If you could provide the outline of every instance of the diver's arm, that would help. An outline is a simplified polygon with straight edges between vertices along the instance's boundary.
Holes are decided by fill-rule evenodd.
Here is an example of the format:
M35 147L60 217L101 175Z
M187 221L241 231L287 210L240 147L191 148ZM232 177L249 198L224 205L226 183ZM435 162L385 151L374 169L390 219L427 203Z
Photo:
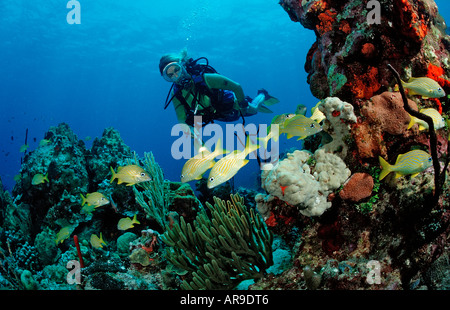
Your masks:
M208 87L212 88L213 89L221 89L233 91L236 96L238 103L242 103L245 99L245 95L243 90L240 84L235 82L232 80L222 75L214 73L205 73L204 75L204 79Z
M187 118L186 111L184 106L175 96L172 101L174 106L177 118L179 123L185 123L185 122Z
M173 101L173 102L175 109L176 114L178 121L180 124L184 124L189 127L190 134L193 139L194 139L194 143L196 143L201 146L203 142L197 129L194 127L187 125L186 122L187 117L185 108L183 104L175 97L174 96ZM186 129L186 134L189 134Z

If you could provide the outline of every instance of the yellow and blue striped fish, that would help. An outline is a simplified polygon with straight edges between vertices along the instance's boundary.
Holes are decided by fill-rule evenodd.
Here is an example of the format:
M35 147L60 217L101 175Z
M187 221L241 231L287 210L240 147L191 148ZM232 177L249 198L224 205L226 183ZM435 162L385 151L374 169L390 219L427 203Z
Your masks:
M319 123L303 115L300 114L285 120L283 124L282 128L280 128L280 134L286 133L288 140L294 136L299 136L298 140L306 138L308 136L313 135L323 130Z
M226 151L222 149L221 140L218 138L214 152L210 152L204 145L198 149L198 154L188 160L184 165L182 169L181 182L185 183L193 180L197 180L201 179L203 174L215 164L214 158L225 153Z
M110 168L112 175L110 182L111 184L115 178L118 180L117 184L128 183L127 186L131 186L142 182L151 181L151 178L148 172L147 173L144 169L137 165L129 165L125 166L118 167L117 174L111 166Z
M284 122L288 119L293 117L297 114L292 113L290 114L281 114L274 117L271 122L267 129L267 134L266 136L262 138L258 138L258 141L262 142L265 148L267 149L268 140L273 139L274 141L278 141L280 134L280 128L283 128Z
M441 114L435 109L431 108L427 108L425 109L421 109L419 112L431 117L433 119L434 129L437 130L443 128L445 125L445 121ZM424 130L429 128L428 123L422 120L415 117L411 116L411 120L408 126L409 130L414 124L418 124L419 126L419 130Z
M391 165L380 156L379 157L379 161L382 168L379 178L380 181L385 177L391 172L396 172L396 179L402 176L411 174L411 178L417 176L419 173L432 166L432 158L429 153L422 150L414 150L406 153L398 155L395 165Z
M311 108L311 110L312 116L309 118L319 123L326 118L326 117L323 112L321 112L318 108L318 107L321 102L320 100L316 105L315 107Z
M270 124L267 129L267 134L269 134L271 129L272 125L277 125L281 128L286 120L295 116L297 114L292 113L290 114L281 114L274 117L271 122L271 126Z
M249 160L245 159L247 155L256 150L261 146L255 145L251 143L249 136L247 136L246 146L243 151L236 150L227 155L219 160L212 168L209 175L207 183L207 187L211 189L227 181L233 177L239 170L247 164Z
M410 78L407 82L401 81L403 87L409 90L408 93L410 95L421 95L424 99L431 98L439 98L445 96L445 92L439 84L434 80L430 78L426 77L420 77L416 78Z

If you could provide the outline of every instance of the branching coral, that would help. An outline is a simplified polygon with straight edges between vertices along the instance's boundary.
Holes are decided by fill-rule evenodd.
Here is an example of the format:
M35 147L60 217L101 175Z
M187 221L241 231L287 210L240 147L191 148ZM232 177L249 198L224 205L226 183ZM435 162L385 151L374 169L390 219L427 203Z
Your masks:
M273 264L272 247L273 236L259 215L252 209L248 212L243 199L237 194L231 196L231 201L224 201L214 196L215 205L206 204L211 212L211 219L204 209L199 213L192 225L184 221L183 217L171 229L166 225L166 232L161 236L163 241L172 248L167 248L167 259L175 266L191 272L192 280L184 280L181 286L184 289L232 289L243 280L263 277L264 270Z
M133 186L133 188L137 202L139 203L146 213L148 218L155 219L163 230L166 225L166 216L168 213L168 203L165 196L168 189L168 185L164 180L163 172L159 165L155 161L153 154L151 153L144 153L144 169L151 175L151 181L140 183L144 190L142 191Z

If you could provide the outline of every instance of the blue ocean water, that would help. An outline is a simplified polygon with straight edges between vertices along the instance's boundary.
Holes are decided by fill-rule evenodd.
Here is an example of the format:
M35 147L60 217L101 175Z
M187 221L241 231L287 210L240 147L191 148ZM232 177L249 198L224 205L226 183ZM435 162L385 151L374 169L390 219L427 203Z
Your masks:
M158 70L159 59L164 53L177 52L186 47L193 59L204 55L219 72L241 84L246 94L254 98L258 89L265 88L281 102L271 108L275 114L262 114L248 118L246 122L269 123L274 115L294 112L300 102L310 108L319 101L311 95L303 67L307 53L315 38L313 32L305 29L298 23L292 22L276 0L174 0L170 1L126 0L79 0L81 7L80 24L69 24L66 17L70 10L67 0L1 0L0 5L0 100L2 109L0 115L0 176L5 187L10 190L15 186L13 178L19 171L22 154L18 151L24 143L27 128L30 150L35 149L49 127L66 121L80 139L100 137L106 126L118 129L125 143L142 156L146 152L152 152L169 180L178 181L185 160L174 160L170 148L178 136L171 136L171 128L177 123L173 107L163 108L170 84L162 79ZM247 165L236 177L236 185L255 186L259 167L256 162ZM439 0L440 13L449 21L450 2ZM283 140L280 146L281 151L297 142ZM93 141L88 139L85 144L89 147Z

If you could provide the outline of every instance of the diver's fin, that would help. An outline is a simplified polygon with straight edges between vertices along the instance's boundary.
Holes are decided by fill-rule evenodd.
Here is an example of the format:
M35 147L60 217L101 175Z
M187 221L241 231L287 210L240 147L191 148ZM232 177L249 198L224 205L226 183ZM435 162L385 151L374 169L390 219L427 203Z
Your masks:
M259 112L264 113L273 113L273 111L272 111L268 108L265 106L261 104L257 109Z
M268 99L266 96L266 100L264 102L265 105L269 106L279 103L279 100L276 98L271 96L270 95Z
M258 94L250 103L249 101L249 106L252 108L257 109L261 106L264 101L265 95L261 93L262 94Z
M277 98L276 98L268 94L268 93L265 89L261 89L257 91L258 96L260 94L264 94L264 105L269 106L273 105L280 102L279 101Z

